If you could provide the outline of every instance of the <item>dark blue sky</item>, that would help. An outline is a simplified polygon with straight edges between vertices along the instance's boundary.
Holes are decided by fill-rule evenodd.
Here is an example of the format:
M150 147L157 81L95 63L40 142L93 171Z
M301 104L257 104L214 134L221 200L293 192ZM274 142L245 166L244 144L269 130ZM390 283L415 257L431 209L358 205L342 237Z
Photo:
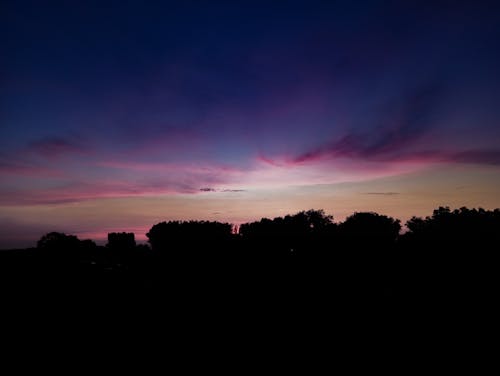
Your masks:
M27 222L31 207L125 198L131 206L136 198L187 195L194 199L212 200L226 189L249 192L272 188L274 193L294 187L361 181L430 170L439 165L462 166L470 172L500 166L500 3L492 1L193 1L166 2L128 1L2 1L0 10L0 191L6 214L0 220L9 223ZM243 220L246 216L233 214L220 219ZM242 209L230 198L235 212ZM262 214L274 213L265 206Z

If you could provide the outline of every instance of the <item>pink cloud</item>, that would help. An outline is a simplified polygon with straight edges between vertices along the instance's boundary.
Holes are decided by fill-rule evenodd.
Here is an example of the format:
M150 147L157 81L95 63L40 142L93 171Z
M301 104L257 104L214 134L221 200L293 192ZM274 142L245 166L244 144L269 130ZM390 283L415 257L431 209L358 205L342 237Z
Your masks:
M239 168L227 165L203 163L180 163L158 162L140 162L128 161L106 160L95 163L99 166L122 170L128 170L142 172L178 172L196 174L239 174L243 172L243 170Z
M489 165L500 165L500 150L465 150L461 151L447 150L425 150L421 151L401 150L396 149L389 153L376 153L372 156L365 154L365 151L352 148L345 150L339 149L335 147L328 149L318 150L306 153L294 158L285 157L285 163L288 165L313 164L322 161L328 160L332 161L344 159L349 159L355 161L368 161L392 163L416 163L420 164L447 163L482 164ZM270 161L271 164L279 162Z
M259 154L257 157L257 161L262 163L271 165L277 167L282 167L287 165L289 163L285 163L279 162L276 160L267 157L262 154Z
M441 82L431 81L420 87L414 88L402 96L388 101L384 106L379 108L370 121L374 123L369 126L356 127L356 131L349 131L315 147L307 149L303 152L292 155L285 155L277 158L260 157L269 164L279 165L283 163L289 165L313 164L325 161L335 161L339 164L341 160L364 161L370 161L392 163L415 159L417 154L424 152L428 154L435 154L434 159L441 158L435 153L426 151L436 143L433 133L437 123L436 119L440 106L442 87Z
M431 149L425 150L418 142L410 140L415 131L402 129L396 132L394 128L380 134L375 140L367 135L348 134L339 139L297 155L288 155L268 157L261 154L247 164L247 168L206 161L200 163L178 162L153 162L135 161L128 158L120 159L105 153L88 158L71 161L60 171L33 163L9 161L0 162L0 175L18 175L36 177L30 187L23 186L16 190L0 189L0 205L30 205L71 203L93 199L188 194L220 194L246 191L260 188L337 183L347 181L357 181L410 172L437 163L471 163L500 165L500 150L474 150L460 151ZM63 142L49 142L43 145L50 150L54 149L54 155L61 155L69 145ZM52 184L51 188L41 189L36 187L38 181ZM47 177L58 178L44 182Z
M102 172L103 177L89 176L86 181L82 181L74 171L67 171L65 176L61 176L65 182L43 189L35 188L35 184L30 187L13 190L4 189L0 191L0 205L28 205L69 203L102 198L112 198L185 194L201 194L204 187L211 187L218 192L225 190L228 192L234 189L241 189L240 185L234 188L233 184L244 174L244 171L229 166L207 165L189 165L161 163L111 162L101 162L97 165L107 169L115 169L117 172L106 171Z
M100 184L92 185L88 184L86 185L73 185L41 190L35 190L25 189L13 191L3 191L0 200L0 205L33 205L56 204L70 203L103 198L117 198L166 194L195 193L193 191L178 189L175 190L171 188L135 187L127 186L124 184Z

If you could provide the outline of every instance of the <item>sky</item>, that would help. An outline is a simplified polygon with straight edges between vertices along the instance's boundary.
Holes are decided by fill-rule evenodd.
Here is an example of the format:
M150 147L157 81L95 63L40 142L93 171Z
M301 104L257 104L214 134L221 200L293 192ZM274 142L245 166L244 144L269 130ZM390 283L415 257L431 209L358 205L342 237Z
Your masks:
M0 2L0 248L34 246L43 233L59 231L104 243L108 231L132 231L140 241L153 224L167 220L214 220L236 224L313 209L323 209L338 221L357 211L374 211L406 221L413 216L427 216L438 206L500 208L500 3L493 1L173 1L4 1Z

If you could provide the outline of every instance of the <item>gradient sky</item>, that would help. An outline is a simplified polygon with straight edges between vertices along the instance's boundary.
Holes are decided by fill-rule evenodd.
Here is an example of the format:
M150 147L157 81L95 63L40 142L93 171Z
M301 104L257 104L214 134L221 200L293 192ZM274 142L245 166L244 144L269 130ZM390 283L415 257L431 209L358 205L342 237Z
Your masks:
M311 209L323 209L339 221L356 211L374 211L406 220L413 215L429 215L438 205L500 208L500 2L492 1L253 1L42 1L1 1L0 15L0 248L32 246L45 232L58 231L102 241L110 231L134 231L139 241L155 222L173 219L205 219L239 223Z

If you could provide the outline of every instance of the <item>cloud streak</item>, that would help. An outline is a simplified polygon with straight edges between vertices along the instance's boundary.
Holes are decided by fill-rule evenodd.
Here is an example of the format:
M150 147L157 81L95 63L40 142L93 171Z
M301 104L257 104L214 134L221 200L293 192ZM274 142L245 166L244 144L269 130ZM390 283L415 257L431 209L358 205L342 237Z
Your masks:
M345 181L356 181L412 171L423 166L435 163L461 163L500 166L500 149L482 150L453 150L451 145L446 149L441 149L428 142L439 123L438 116L446 87L440 82L427 82L399 97L376 107L372 117L363 120L366 124L354 126L330 141L301 153L292 153L281 157L271 158L260 153L255 160L246 161L243 157L230 164L207 159L195 162L184 156L191 152L197 156L198 150L193 151L188 147L194 138L199 148L209 147L214 140L206 140L196 133L153 129L158 137L152 142L150 133L139 139L135 149L112 149L90 147L71 137L47 137L31 143L23 150L19 150L11 156L0 158L0 176L31 176L40 180L41 186L47 187L42 178L51 177L59 178L48 188L28 188L21 186L16 190L1 190L0 203L4 205L29 205L66 203L105 198L184 194L241 193L248 189L333 183ZM397 192L368 192L369 195L393 195ZM153 156L149 155L147 145L156 150ZM164 146L168 149L164 155L160 155ZM80 177L88 170L85 181Z
M36 178L29 187L17 185L17 189L6 187L0 187L0 205L34 205L71 203L96 199L168 195L191 195L214 192L240 192L244 190L228 188L243 175L242 171L228 166L208 165L191 166L182 164L134 163L122 162L118 164L107 163L101 175L88 176L84 181L79 175L67 170L62 171L48 187L45 182L47 176L43 174L43 168L39 171L29 166L19 165L0 164L0 175L6 175L10 172L18 174L23 173L29 176ZM34 176L35 171L40 176ZM38 188L38 183L42 183Z
M397 99L380 109L378 118L369 121L375 122L364 132L360 131L348 133L333 141L288 159L288 164L297 164L313 162L326 159L358 159L384 161L396 160L404 156L413 147L421 143L423 138L432 130L434 119L439 107L443 90L439 83L431 83L409 93L402 99Z
M31 143L28 147L29 149L39 155L49 159L56 159L60 158L64 156L76 154L79 155L83 155L89 152L89 148L87 146L83 146L81 143L77 142L61 137L51 137L43 139Z
M446 96L445 86L438 82L433 82L412 91L402 98L393 101L380 109L378 115L369 121L373 122L370 126L355 130L349 131L333 140L301 153L274 158L259 155L258 160L271 166L281 167L302 166L312 166L316 164L329 162L338 167L345 165L356 170L357 165L367 163L402 164L416 164L423 165L435 163L456 163L490 165L500 165L500 149L471 149L465 150L455 147L451 144L441 148L437 147L438 141L434 134L435 129L439 127L439 116L441 104Z
M316 162L328 160L349 159L356 161L367 161L393 163L407 163L430 164L435 163L472 164L500 166L500 149L486 150L461 150L463 151L430 150L416 151L395 149L389 154L368 154L364 148L359 149L355 146L350 148L354 144L350 144L347 150L335 146L327 152L316 153L318 152L307 153L287 161L286 165L307 164L313 164ZM347 145L341 141L342 146Z
M0 161L0 179L4 175L30 176L35 177L55 177L60 176L62 172L60 170L42 166L37 165L32 163L22 162L17 162L9 160Z
M189 194L197 193L195 190L182 184L175 185L169 182L162 184L155 183L149 184L132 184L120 182L97 183L92 184L88 183L73 184L45 189L33 189L3 190L0 199L0 204L5 206L58 204L73 203L90 200L99 199L150 196L160 195Z
M391 196L398 195L401 193L397 192L367 192L363 194L370 195L374 195L387 196Z
M205 192L218 192L229 193L233 193L246 192L246 190L244 189L220 189L210 188L206 187L208 188L200 188L200 191Z
M500 149L496 150L470 150L458 152L449 155L449 160L459 163L463 163L480 164L489 165L500 166Z

